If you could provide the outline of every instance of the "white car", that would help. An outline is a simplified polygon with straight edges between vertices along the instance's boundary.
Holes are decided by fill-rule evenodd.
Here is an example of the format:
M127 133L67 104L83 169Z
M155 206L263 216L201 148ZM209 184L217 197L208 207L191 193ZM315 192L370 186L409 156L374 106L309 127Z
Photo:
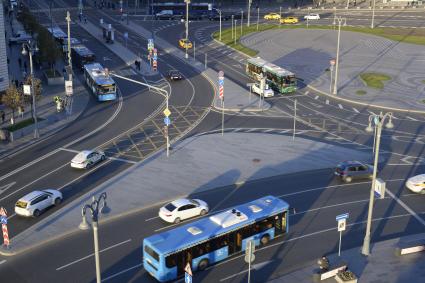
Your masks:
M320 15L318 14L307 14L309 15L305 15L304 18L305 20L309 19L307 20L318 20L320 19Z
M59 205L62 201L63 197L61 192L56 190L50 189L39 191L34 191L24 196L17 201L15 205L15 214L28 217L33 216L37 217L46 209L51 206L55 206Z
M178 199L171 202L160 208L159 213L159 217L165 221L171 223L178 223L182 220L188 219L197 216L203 216L209 212L209 208L207 203L201 200L197 199L190 199L184 198L182 199Z
M274 96L274 92L267 84L266 87L264 90L261 89L259 84L257 83L256 83L252 85L252 90L255 94L256 93L261 96L261 95L265 97L272 97Z
M104 152L97 150L84 150L76 155L71 161L71 167L81 169L88 169L92 167L93 165L106 159L106 156Z
M413 192L425 194L425 174L420 174L422 175L419 175L409 178L406 183L406 187Z

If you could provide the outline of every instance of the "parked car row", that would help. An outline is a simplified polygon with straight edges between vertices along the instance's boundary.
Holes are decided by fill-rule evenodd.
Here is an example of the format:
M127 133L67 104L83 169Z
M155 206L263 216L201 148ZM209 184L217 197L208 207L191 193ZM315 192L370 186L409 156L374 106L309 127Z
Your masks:
M286 24L287 23L298 23L299 21L299 19L298 18L294 16L286 17L280 17L282 16L278 13L269 13L270 14L266 14L264 17L265 20L279 20L281 24L282 23ZM316 13L311 13L304 16L304 20L318 20L320 19L320 15Z

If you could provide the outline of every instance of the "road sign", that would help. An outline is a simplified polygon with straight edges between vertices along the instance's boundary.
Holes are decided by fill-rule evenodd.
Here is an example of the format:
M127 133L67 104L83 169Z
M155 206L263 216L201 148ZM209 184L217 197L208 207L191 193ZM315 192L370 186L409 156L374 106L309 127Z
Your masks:
M170 116L171 112L167 107L163 112L163 113L166 117Z
M337 215L336 218L337 221L342 220L340 219L345 219L349 218L349 213L345 213L343 214Z
M31 86L29 85L23 85L23 89L24 95L31 95Z
M186 270L184 271L190 275L190 276L194 275L192 273L191 267L189 263L187 263L187 265L186 265L184 270Z
M374 193L377 198L383 199L385 197L386 185L386 184L382 179L378 178L375 181Z
M331 67L332 66L335 65L336 61L335 59L331 59L330 62Z
M186 273L185 274L185 283L192 283L192 276L190 274Z
M4 243L4 245L9 246L10 242L9 243L9 238L7 224L7 216L6 211L2 206L0 209L1 222L2 226L2 231Z
M0 219L0 223L3 224L7 224L7 217L3 216L1 216Z
M219 87L219 96L222 100L224 97L224 89L222 85L220 86Z
M338 220L338 231L340 232L345 231L346 227L346 220L345 218L343 219Z
M164 122L167 126L171 124L171 121L169 117L165 117L164 120Z
M66 80L65 83L65 89L66 95L71 96L73 93L73 85L72 80Z
M224 85L224 78L219 78L219 80L218 81L220 86Z

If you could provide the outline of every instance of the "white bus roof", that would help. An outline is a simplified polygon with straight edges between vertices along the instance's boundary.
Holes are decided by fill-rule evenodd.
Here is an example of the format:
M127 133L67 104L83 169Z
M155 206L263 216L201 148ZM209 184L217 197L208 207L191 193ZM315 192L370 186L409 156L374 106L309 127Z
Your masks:
M267 63L268 62L263 59L259 57L255 57L257 58L252 58L248 59L248 63L250 63L257 66L261 67Z
M64 32L63 32L61 28L57 27L50 28L50 27L46 29L53 35L53 37L58 39L62 38L66 38L67 36L68 35Z
M287 76L294 76L294 73L291 72L276 65L271 63L268 63L263 66L263 67L265 70L275 74L280 77Z
M105 70L101 64L99 63L90 63L92 64L88 64L84 65L84 68L93 80L99 85L111 85L115 84L114 80L109 76L106 76Z

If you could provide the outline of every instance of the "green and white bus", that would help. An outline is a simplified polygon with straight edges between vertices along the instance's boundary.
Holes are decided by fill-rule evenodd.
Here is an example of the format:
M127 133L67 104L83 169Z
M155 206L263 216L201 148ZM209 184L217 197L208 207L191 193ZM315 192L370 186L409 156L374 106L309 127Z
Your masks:
M257 81L260 81L261 77L261 74L266 77L266 82L271 88L277 92L282 93L289 93L293 92L297 90L297 80L294 73L293 73L274 64L270 63L259 57L255 58L248 59L246 68L246 72L248 76Z

